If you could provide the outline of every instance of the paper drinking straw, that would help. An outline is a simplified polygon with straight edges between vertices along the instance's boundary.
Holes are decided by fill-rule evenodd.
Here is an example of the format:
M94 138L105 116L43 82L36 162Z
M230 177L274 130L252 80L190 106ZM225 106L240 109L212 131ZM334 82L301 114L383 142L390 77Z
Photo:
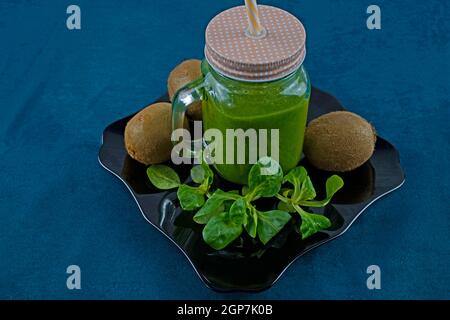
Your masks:
M255 37L259 37L263 35L264 33L264 29L261 24L260 21L258 7L256 1L257 0L245 0L249 25L248 31L251 36Z

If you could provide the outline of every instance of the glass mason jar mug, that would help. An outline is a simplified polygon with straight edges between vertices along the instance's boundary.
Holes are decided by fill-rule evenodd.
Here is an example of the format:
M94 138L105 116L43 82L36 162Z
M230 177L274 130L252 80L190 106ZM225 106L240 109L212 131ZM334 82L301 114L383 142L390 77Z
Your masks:
M233 8L220 14L209 23L206 33L206 59L202 64L203 78L193 82L178 92L173 102L173 130L183 127L185 110L195 101L202 100L203 129L207 132L210 128L221 134L221 141L215 141L214 151L217 153L221 147L222 157L214 157L223 161L214 163L215 168L224 179L235 183L246 184L249 171L252 165L260 156L267 155L276 158L285 172L295 167L301 158L311 88L308 76L302 64L305 55L304 44L305 35L303 27L297 19L285 11L273 7L261 6L262 17L272 17L266 20L267 35L263 38L253 39L239 32L242 25L238 23L242 17L242 7ZM226 37L230 43L225 42L216 34L227 33L223 26L227 25L232 29L234 19L236 26L235 38ZM287 28L277 28L280 19L287 24ZM280 48L280 39L284 39L288 44ZM260 56L256 58L252 51L255 47Z

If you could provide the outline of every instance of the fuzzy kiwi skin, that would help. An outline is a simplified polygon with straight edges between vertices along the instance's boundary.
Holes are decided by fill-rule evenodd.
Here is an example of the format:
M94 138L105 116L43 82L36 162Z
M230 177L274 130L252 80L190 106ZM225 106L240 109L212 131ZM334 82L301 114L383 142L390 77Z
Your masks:
M308 126L305 133L304 152L309 162L317 168L326 171L345 172L353 170L359 167L371 158L375 148L376 136L375 128L363 118L356 114L345 111L338 111L323 115L318 118L311 121Z
M156 164L164 162L170 159L172 149L173 145L171 141L172 124L171 123L172 118L171 103L156 103L145 108L135 115L127 124L124 136L125 144L128 154L134 159L146 165Z
M202 77L201 66L201 60L195 59L191 59L184 61L173 69L170 74L168 78L167 84L170 101L172 101L177 91L183 87L191 82L196 80ZM202 120L202 106L200 102L196 102L187 109L187 115L194 120Z

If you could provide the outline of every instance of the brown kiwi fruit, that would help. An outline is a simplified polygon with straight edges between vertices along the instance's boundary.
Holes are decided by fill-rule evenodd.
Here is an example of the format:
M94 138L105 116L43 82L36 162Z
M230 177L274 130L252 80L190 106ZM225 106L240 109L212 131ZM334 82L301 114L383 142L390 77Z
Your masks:
M183 62L174 68L171 72L168 78L167 84L170 101L172 101L177 91L189 83L202 77L201 66L201 60L195 59L191 59ZM191 119L196 120L202 120L202 107L201 102L195 102L187 109L187 114Z
M172 149L173 145L171 141L172 126L171 122L172 118L171 103L161 102L163 103L156 103L145 108L135 115L127 124L124 136L125 144L128 154L134 159L146 165L162 163L170 159Z
M329 171L343 172L350 171L359 167L371 158L375 148L376 136L375 129L365 119L354 113L343 111L338 111L323 115L318 118L311 121L306 129L304 147L304 153L310 163L319 169Z

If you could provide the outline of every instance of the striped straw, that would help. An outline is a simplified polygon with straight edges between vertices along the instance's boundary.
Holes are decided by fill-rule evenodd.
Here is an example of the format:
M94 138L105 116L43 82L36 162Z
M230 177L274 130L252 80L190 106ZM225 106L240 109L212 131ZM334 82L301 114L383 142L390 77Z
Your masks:
M256 1L257 0L245 0L249 25L248 32L252 37L260 37L264 36L265 32L265 30L262 26L260 21L258 7Z

